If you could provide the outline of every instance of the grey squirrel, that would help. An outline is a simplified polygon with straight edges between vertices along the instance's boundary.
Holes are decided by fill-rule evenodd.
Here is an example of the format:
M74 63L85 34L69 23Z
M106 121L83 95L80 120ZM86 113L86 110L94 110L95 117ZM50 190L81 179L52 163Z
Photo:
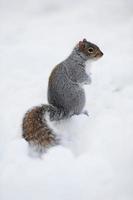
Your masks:
M43 105L35 107L28 111L25 115L23 121L22 129L23 133L22 134L25 139L31 144L38 146L42 150L54 145L59 144L59 141L54 132L49 126L46 119L46 113L48 114L51 121L57 121L69 118L74 115L78 115L82 113L85 103L85 93L83 87L84 84L90 84L91 80L90 76L86 73L86 61L94 61L98 59L104 55L99 48L99 47L92 43L87 41L86 39L82 39L84 40L79 42L78 43L73 50L69 57L55 67L51 73L49 78L48 89L48 105Z

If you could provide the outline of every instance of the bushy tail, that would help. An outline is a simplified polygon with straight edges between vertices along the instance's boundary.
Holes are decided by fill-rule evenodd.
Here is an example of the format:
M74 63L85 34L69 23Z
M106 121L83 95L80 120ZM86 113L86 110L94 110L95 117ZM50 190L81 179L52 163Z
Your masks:
M22 129L22 136L32 145L38 147L39 151L41 151L51 146L59 144L59 141L54 133L54 132L48 125L46 118L46 113L48 113L50 118L50 120L59 120L61 117L61 115L57 108L54 107L50 105L42 105L33 108L26 113L23 120Z

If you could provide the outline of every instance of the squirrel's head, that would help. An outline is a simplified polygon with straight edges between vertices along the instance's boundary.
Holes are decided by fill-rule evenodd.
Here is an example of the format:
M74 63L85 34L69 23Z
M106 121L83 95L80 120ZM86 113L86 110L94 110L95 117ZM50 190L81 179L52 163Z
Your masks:
M77 46L77 50L80 52L88 59L96 60L102 57L103 55L102 51L100 50L98 46L92 43L87 41L86 39L83 39L83 41L79 41L78 45Z

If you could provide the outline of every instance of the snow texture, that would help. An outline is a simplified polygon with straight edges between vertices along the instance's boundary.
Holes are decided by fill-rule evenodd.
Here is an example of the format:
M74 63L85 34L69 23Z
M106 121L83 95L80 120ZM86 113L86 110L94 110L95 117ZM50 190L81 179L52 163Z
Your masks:
M1 96L0 113L0 200L24 200L75 200L133 200L133 54L133 0L92 0L66 0L0 0L0 78L1 82L0 87ZM26 111L33 106L47 102L47 84L49 75L53 67L68 56L75 44L84 37L90 41L96 43L105 54L102 59L94 63L91 70L92 74L92 84L85 87L87 99L86 104L86 108L89 112L89 118L84 115L71 117L72 119L55 124L52 124L62 137L62 145L57 147L52 148L45 154L41 158L30 156L28 144L21 136L21 125L23 116Z

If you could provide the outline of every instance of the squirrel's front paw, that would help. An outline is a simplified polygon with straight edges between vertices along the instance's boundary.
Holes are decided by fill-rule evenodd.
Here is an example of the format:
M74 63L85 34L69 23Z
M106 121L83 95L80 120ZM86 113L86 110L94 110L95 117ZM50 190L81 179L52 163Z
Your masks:
M91 83L92 81L90 76L89 75L84 83L86 85L92 84Z
M90 75L88 78L88 84L91 84L92 82Z

